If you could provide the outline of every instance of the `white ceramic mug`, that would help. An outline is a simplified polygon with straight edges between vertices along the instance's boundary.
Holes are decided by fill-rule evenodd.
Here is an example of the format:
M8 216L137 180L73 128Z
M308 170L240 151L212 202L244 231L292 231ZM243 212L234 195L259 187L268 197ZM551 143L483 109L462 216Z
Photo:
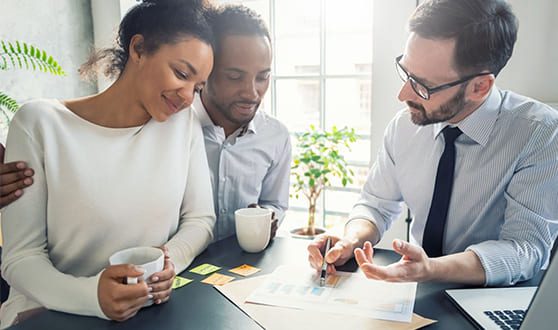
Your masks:
M235 211L235 225L237 238L240 246L244 251L251 253L255 253L263 251L269 244L272 219L272 209L254 208L243 208Z
M145 271L142 277L145 282L148 278L155 273L163 270L164 266L164 254L161 249L153 247L134 247L119 251L110 256L109 261L110 265L131 264L143 268ZM139 279L135 277L127 277L127 284L137 284ZM151 298L144 306L148 306L154 303Z

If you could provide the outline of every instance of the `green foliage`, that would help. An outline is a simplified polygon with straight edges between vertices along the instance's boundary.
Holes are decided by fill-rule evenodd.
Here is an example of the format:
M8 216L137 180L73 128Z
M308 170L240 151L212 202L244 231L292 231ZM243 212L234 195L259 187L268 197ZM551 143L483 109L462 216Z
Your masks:
M23 69L44 72L63 77L65 73L61 66L49 55L43 50L37 48L32 45L19 41L11 42L0 39L0 70L6 71L16 69ZM0 90L0 111L8 122L9 117L6 111L15 112L19 107L17 102Z
M319 130L311 125L309 130L303 133L297 135L297 146L298 151L293 160L291 175L294 179L292 185L295 191L296 197L301 191L309 201L309 210L310 214L308 227L313 227L313 213L315 210L315 204L317 199L325 187L331 186L331 180L334 176L339 178L343 186L353 182L353 172L349 167L342 153L345 150L350 150L350 144L356 141L355 131L346 127L339 130L334 125L330 131Z

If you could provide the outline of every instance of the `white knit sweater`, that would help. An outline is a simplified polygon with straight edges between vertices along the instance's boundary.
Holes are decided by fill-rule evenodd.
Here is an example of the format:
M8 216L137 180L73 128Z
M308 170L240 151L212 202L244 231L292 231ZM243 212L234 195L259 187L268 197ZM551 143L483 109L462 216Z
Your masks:
M33 308L43 306L49 309L77 314L105 317L98 303L97 290L99 275L108 264L108 257L116 251L133 246L167 246L178 273L185 269L196 255L200 253L212 240L212 231L215 221L210 181L201 127L191 109L185 109L162 123L152 120L140 127L117 129L98 126L76 115L57 100L39 100L25 104L16 114L11 124L7 142L6 161L22 160L35 170L34 183L19 200L4 209L2 216L2 229L4 240L2 263L2 274L12 287L9 299L0 309L1 327L10 325L18 313Z

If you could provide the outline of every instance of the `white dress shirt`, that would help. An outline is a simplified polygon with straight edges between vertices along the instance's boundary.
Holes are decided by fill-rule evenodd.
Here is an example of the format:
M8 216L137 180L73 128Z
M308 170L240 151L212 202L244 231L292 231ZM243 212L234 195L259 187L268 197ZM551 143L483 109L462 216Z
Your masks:
M456 141L456 160L454 181L445 230L443 252L447 254L470 250L477 254L485 271L487 285L510 285L530 278L548 263L550 249L558 231L558 111L532 99L494 87L484 104L457 125L463 133ZM385 132L383 145L371 170L359 200L351 212L350 219L363 218L372 221L383 235L401 211L401 201L405 201L414 215L411 231L411 241L420 246L432 198L438 163L444 148L443 134L439 134L448 123L419 126L412 124L408 110L402 110L390 123Z
M202 125L213 190L214 203L217 219L214 231L215 240L220 240L235 234L234 211L246 207L250 204L256 203L263 207L272 209L281 223L288 206L291 159L291 150L290 137L287 129L281 122L261 111L257 111L255 116L247 126L240 128L227 138L223 128L214 124L207 113L199 95L197 95L193 105Z

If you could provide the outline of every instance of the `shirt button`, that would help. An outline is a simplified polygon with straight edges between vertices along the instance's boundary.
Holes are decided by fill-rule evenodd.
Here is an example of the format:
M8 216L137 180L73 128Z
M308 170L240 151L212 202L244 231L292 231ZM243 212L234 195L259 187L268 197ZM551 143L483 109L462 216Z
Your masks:
M223 176L221 179L221 182L225 182L226 180L225 176L224 178Z
M221 214L224 214L228 211L226 209L222 209L221 212Z

